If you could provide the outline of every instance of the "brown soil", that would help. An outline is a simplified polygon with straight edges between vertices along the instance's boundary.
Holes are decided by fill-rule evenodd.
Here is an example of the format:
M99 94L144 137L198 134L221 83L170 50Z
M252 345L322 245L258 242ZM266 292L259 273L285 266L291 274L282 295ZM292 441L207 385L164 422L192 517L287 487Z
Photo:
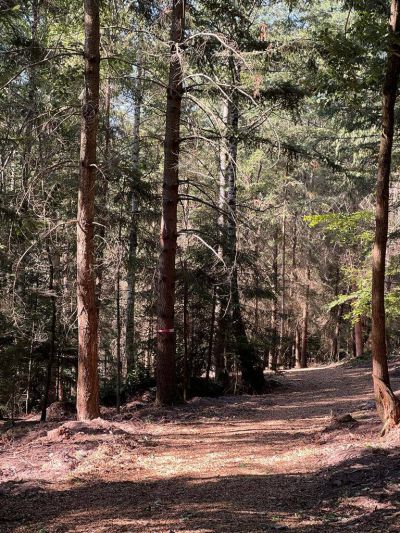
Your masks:
M106 419L93 421L87 424L72 421L40 424L35 420L24 420L11 429L2 428L0 435L0 531L48 533L52 532L231 533L252 533L282 531L314 533L356 531L361 533L400 531L400 432L393 432L386 438L379 438L380 423L371 404L371 386L369 369L365 366L337 366L285 372L279 379L284 384L271 395L196 399L181 407L160 410L148 405L133 405L117 416L111 411L104 413ZM399 385L400 373L393 367L394 384Z

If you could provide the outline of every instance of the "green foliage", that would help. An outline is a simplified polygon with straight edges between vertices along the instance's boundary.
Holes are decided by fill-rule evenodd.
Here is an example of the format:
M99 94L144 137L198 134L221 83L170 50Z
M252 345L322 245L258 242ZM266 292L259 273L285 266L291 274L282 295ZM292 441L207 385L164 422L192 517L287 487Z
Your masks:
M308 224L310 228L320 228L325 232L332 236L333 240L344 245L359 245L363 249L372 245L374 236L373 231L373 212L367 210L350 213L332 213L312 215L307 215L303 218Z
M347 304L349 308L348 312L344 314L344 318L348 320L353 324L362 317L370 317L371 313L371 271L363 272L364 276L358 277L352 279L352 286L355 286L355 290L346 294L342 294L330 302L326 309L331 310L338 306Z
M214 292L216 286L231 303L232 265L221 254L231 236L222 222L235 217L237 246L234 259L238 274L241 313L248 338L236 343L229 339L226 354L229 371L234 373L239 354L260 364L269 349L276 347L281 320L285 326L282 343L289 354L297 324L301 322L309 268L311 281L309 308L310 353L326 361L334 328L332 309L343 304L349 323L342 325L342 343L350 334L351 321L370 315L371 278L369 261L373 232L373 216L369 208L374 188L377 146L380 133L381 84L387 49L388 2L371 0L311 1L206 0L188 5L184 58L185 90L182 110L175 326L178 374L182 377L184 345L183 310L184 282L187 286L188 352L194 384L204 374L209 349ZM81 96L83 81L83 33L81 0L40 2L36 29L32 2L6 2L0 13L1 45L0 92L0 332L0 404L27 387L29 354L33 353L32 400L37 406L42 396L51 322L51 302L48 294L50 258L54 265L56 308L56 348L67 396L75 395L76 330L75 231ZM123 353L128 241L132 223L131 210L132 190L138 198L135 323L136 370L123 378L121 399L152 386L156 345L156 297L165 110L165 88L168 78L170 12L163 3L122 1L101 3L101 76L95 250L103 274L100 313L100 357L101 399L106 405L115 405L116 306L116 271L120 274L122 335L119 340ZM221 145L238 140L235 216L225 197L221 208L219 186ZM392 253L388 273L391 283L386 299L390 330L397 335L400 315L398 258ZM133 107L135 103L140 59L142 88L139 169L132 164ZM240 114L237 138L224 133L221 102L236 94ZM107 121L105 101L107 79L111 90L110 116ZM283 215L286 219L285 252L286 270L283 274ZM232 59L240 71L240 82L235 84L232 78ZM394 169L399 163L399 147L394 143ZM395 246L400 233L394 228L389 241ZM228 323L233 320L228 303L223 309ZM280 307L282 294L286 298L283 311Z
M363 317L370 318L371 313L372 274L370 269L362 271L353 271L347 274L352 282L352 286L356 286L356 290L339 296L328 304L328 311L340 305L348 304L350 311L343 316L354 324L359 319ZM385 309L388 320L392 321L400 318L400 288L396 286L392 286L385 294ZM388 268L388 274L393 276L399 273L398 268Z
M139 363L127 376L126 380L121 384L120 391L120 399L121 403L125 403L129 398L139 392L147 390L155 386L155 380L148 369ZM100 387L100 404L111 407L116 405L117 397L117 384L116 375L110 378L101 380Z

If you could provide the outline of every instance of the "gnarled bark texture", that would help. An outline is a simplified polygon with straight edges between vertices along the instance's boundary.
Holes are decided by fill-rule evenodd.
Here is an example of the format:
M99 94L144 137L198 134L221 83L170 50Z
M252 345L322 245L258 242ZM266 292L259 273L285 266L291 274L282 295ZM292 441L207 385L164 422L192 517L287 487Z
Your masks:
M82 108L81 127L80 169L79 184L77 224L77 301L78 323L78 370L77 393L77 414L78 420L92 419L99 416L99 391L97 366L98 362L98 316L95 291L94 237L94 211L96 168L96 145L99 103L99 71L100 61L99 44L100 40L99 21L99 2L95 0L84 0L84 9L85 45L84 49L85 67L85 87L84 100Z
M180 126L181 106L183 91L182 79L183 75L182 69L181 46L184 36L185 0L173 0L172 7L171 47L169 79L167 94L166 126L164 148L164 166L162 200L162 215L160 240L161 250L159 261L158 300L157 364L156 368L157 390L157 402L164 405L173 404L176 397L175 352L176 339L174 326L176 269L175 264L177 241L178 172L179 160Z
M378 412L384 424L384 432L400 422L400 401L392 394L388 369L386 339L385 310L384 296L385 292L385 273L386 251L388 232L389 188L394 127L394 114L400 71L400 47L398 43L400 26L399 12L400 0L392 0L389 28L389 47L386 72L383 89L382 114L382 130L379 154L376 193L376 224L372 263L372 351L373 367L372 372L375 396Z

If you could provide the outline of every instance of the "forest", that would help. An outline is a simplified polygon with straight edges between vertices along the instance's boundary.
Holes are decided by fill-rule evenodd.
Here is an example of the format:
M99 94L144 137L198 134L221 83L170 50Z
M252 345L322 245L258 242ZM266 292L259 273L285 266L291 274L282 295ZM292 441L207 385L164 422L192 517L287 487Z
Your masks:
M400 151L397 98L400 87L400 0L0 0L0 532L262 533L280 530L300 533L400 531Z

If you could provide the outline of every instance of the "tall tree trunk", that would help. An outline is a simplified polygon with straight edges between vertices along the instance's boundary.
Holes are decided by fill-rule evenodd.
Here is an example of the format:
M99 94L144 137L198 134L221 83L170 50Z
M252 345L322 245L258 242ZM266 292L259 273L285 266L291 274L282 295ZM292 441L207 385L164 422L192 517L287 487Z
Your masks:
M49 246L47 250L49 262L49 290L51 294L51 306L52 310L51 317L50 340L50 347L47 365L45 387L42 404L41 417L41 422L46 422L47 408L49 400L49 396L51 385L52 375L52 371L55 353L56 320L56 297L54 294L54 265Z
M185 259L183 262L183 331L184 343L183 378L183 397L184 401L187 401L189 397L189 368L188 345L189 326L188 319L188 291L187 268L187 262Z
M105 82L104 93L104 149L103 172L101 172L96 194L98 198L98 202L95 208L97 213L98 225L94 228L95 234L95 244L97 240L97 245L94 252L96 264L95 275L95 289L97 313L99 323L102 311L102 298L103 280L105 268L105 257L106 243L108 227L108 205L107 201L109 185L109 180L111 176L110 152L111 140L111 124L110 120L111 104L111 94L112 92L109 73ZM98 330L98 347L100 353L104 355L103 366L104 376L107 376L107 353L109 349L108 343L102 343L102 339L101 330Z
M28 367L27 386L27 390L25 404L25 415L29 414L30 408L30 402L31 400L30 395L31 391L32 371L32 343L31 343L29 356Z
M301 332L299 323L296 325L295 334L295 364L296 368L302 368L302 357L301 359L302 351Z
M291 299L295 289L295 285L297 281L297 238L297 212L294 215L292 248L292 261L291 270L290 289L289 293Z
M355 333L355 329L353 325L350 330L352 346L352 354L353 358L356 358L356 344Z
M111 86L109 76L106 80L104 91L105 95L104 100L104 172L99 183L98 192L99 202L97 208L99 224L96 233L96 239L98 239L98 245L96 251L96 300L98 311L100 314L102 287L104 268L104 254L106 246L106 228L108 217L107 201L108 189L108 182L111 170L110 159L111 129L110 119L111 103Z
M27 415L30 411L31 397L32 377L33 357L34 339L36 323L36 315L38 303L38 296L37 292L38 284L38 277L36 277L35 282L35 286L36 290L34 293L34 299L33 312L32 314L33 318L31 326L30 340L29 359L28 364L27 387L26 402L26 406L25 410Z
M362 323L362 319L358 318L354 325L355 350L355 356L360 358L363 354L363 338Z
M255 299L254 314L253 333L253 337L256 342L259 337L259 297L260 281L261 277L258 268L255 268L254 273L254 279L253 281L255 289ZM260 235L261 227L259 223L255 235L256 240L255 247L255 257L257 258L259 257Z
M64 397L63 378L63 363L62 365L63 357L63 353L59 351L58 350L57 357L57 365L56 386L56 401L64 401Z
M254 281L254 285L256 292L254 306L254 321L253 336L256 341L259 337L259 314L260 316L259 309L259 302L260 280L260 274L257 269L254 273L255 276ZM260 226L258 226L256 234L256 240L257 238L256 245L254 250L255 252L255 256L258 258L260 251L259 245L260 241Z
M302 341L301 350L301 368L306 368L308 365L308 326L309 304L310 282L310 268L308 265L307 270L307 281L305 298L303 306L302 328L301 337Z
M286 262L286 215L284 213L282 223L282 253L281 276L281 294L280 317L280 330L279 343L278 362L278 366L283 365L284 363L284 345L285 323L285 292Z
M116 356L117 354L116 369L116 409L118 413L120 412L121 398L121 373L122 368L121 359L121 310L120 287L120 264L117 268L116 285L116 311L117 333Z
M264 392L266 387L261 361L258 361L254 346L249 342L241 311L239 296L239 290L237 282L237 275L234 275L232 282L232 325L236 342L236 349L238 354L242 377L242 381L245 388L251 392L260 393Z
M117 357L116 366L116 409L118 413L120 412L121 398L121 379L122 371L121 348L121 333L122 329L121 312L121 267L123 259L122 236L122 204L121 204L119 216L118 231L118 259L116 277L116 318L117 334L116 353Z
M206 371L206 379L209 380L212 362L213 347L214 337L215 322L216 300L216 291L217 289L215 285L213 291L212 304L210 324L210 333L208 347L208 351Z
M27 71L28 75L28 106L26 114L24 137L24 145L22 159L22 184L23 196L21 206L22 211L26 211L29 207L31 194L30 189L30 180L32 164L32 152L34 145L34 140L35 136L34 131L36 125L37 101L36 93L37 89L37 80L35 63L38 60L40 47L38 41L39 14L40 0L32 0L32 14L30 19L31 29L31 40L29 54L31 64Z
M387 358L385 314L385 270L387 238L388 234L389 190L392 151L395 119L394 114L400 71L400 46L398 41L400 28L400 0L392 0L389 27L389 48L386 72L383 89L382 116L382 132L379 152L376 195L376 221L375 238L372 262L372 354L373 366L372 371L375 397L378 412L383 422L383 433L400 422L400 402L393 394L390 383Z
M142 75L141 58L141 52L142 40L139 33L138 41L137 58L137 74L134 89L134 101L132 163L132 177L130 183L130 214L131 218L130 223L129 248L127 267L127 288L125 349L127 361L127 369L128 373L134 369L135 365L135 315L137 252L138 240L138 213L137 184L140 178L140 129L142 98L142 86L141 79Z
M235 341L235 350L239 359L243 386L250 391L258 393L263 392L266 386L261 363L258 359L254 347L248 338L242 314L240 300L238 280L237 253L237 225L236 218L237 212L236 208L237 180L237 159L239 112L239 95L236 87L239 83L239 67L231 56L230 63L234 88L228 105L229 109L228 118L229 150L229 156L227 170L227 204L229 211L227 219L227 250L226 254L231 275L231 285L232 331Z
M226 371L225 358L227 327L228 320L227 313L228 298L227 297L227 290L222 282L216 287L216 309L217 323L215 339L214 352L215 380L219 382L227 384L228 380L228 375ZM218 226L220 243L218 247L218 256L223 261L224 251L225 229L226 220L224 213L226 210L226 173L228 157L227 137L228 111L228 104L226 100L223 100L222 107L222 121L219 157L219 192L218 205L219 209Z
M340 331L340 327L341 313L342 305L339 305L337 308L332 310L332 312L334 323L334 332L331 341L330 357L331 361L335 361L337 357L338 349L338 340ZM335 274L335 284L334 295L337 299L339 292L340 270L337 266Z
M273 372L277 370L277 304L278 282L278 226L275 227L273 242L273 254L272 267L273 283L274 295L272 303L271 326L271 335L272 333L270 356L270 368Z
M94 212L96 169L96 149L99 101L100 61L99 44L100 40L99 19L99 2L95 0L84 0L84 16L85 42L84 54L85 60L85 91L82 112L80 166L77 225L77 299L78 321L78 371L77 394L77 414L78 420L94 419L99 415L98 351L98 315L96 303L95 284L94 237Z
M217 324L214 347L214 357L215 377L216 381L226 384L229 379L226 368L225 353L227 330L227 311L225 294L223 294L224 288L220 286L217 289L217 301L216 306Z
M151 301L150 302L148 314L148 330L147 339L146 354L145 363L146 367L150 372L154 367L153 360L154 362L154 351L153 346L155 318L155 307L153 299L154 297L154 291L152 291Z
M331 349L331 360L334 361L338 359L339 349L340 327L341 325L344 306L342 303L338 308L336 312L335 323L335 328L332 340Z
M174 326L176 269L175 264L177 241L177 217L180 128L181 105L183 92L182 50L180 45L184 38L185 0L173 0L172 5L171 49L168 87L167 94L166 124L164 150L164 167L162 201L162 216L160 242L161 250L159 261L158 298L157 366L156 370L157 384L157 403L164 405L172 404L176 398L175 351L176 338Z

